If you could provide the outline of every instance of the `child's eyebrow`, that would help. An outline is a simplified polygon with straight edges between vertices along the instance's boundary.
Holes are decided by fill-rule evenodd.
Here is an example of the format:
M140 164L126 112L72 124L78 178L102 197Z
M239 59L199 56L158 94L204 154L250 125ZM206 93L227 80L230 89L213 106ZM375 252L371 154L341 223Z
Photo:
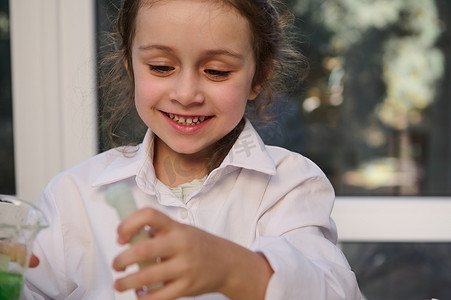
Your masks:
M229 50L223 49L218 49L216 50L209 50L205 52L205 56L207 57L224 56L228 56L236 59L243 60L244 58L244 56L242 54L234 52Z
M143 45L138 47L138 49L142 51L159 50L167 52L173 52L175 51L171 48L166 46L160 45L155 45L151 44L153 45Z
M244 55L241 54L231 50L223 49L215 49L213 50L208 50L203 54L205 57L226 56L241 60L244 60ZM158 50L170 53L172 53L177 52L172 48L167 46L155 44L150 44L152 45L148 45L138 46L139 50L144 51Z

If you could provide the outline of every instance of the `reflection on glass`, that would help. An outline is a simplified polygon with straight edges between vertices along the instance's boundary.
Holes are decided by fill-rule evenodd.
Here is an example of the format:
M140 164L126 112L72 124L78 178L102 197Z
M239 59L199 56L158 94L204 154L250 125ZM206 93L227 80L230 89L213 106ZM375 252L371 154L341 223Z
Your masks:
M277 140L267 134L267 143L276 143L302 153L318 163L330 178L338 195L451 195L451 143L449 138L451 134L450 74L449 65L451 58L451 31L450 27L451 3L445 0L404 0L382 1L338 0L334 1L298 0L288 1L297 17L297 26L307 42L302 46L311 63L312 71L305 85L293 95L294 105L280 124L286 132Z
M0 0L0 84L0 194L15 194L15 188L14 155L13 148L12 108L11 89L10 49L9 28L9 2L6 0Z
M369 300L377 300L381 299L388 300L410 299L429 300L433 298L440 299L451 299L451 286L449 282L451 275L451 260L445 259L451 252L451 244L419 243L343 243L342 248L350 264L356 275L362 294Z

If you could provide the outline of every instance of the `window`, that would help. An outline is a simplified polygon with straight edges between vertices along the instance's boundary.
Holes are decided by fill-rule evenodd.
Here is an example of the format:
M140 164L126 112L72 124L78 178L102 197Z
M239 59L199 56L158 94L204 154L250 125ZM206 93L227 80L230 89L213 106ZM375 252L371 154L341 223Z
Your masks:
M451 243L345 243L342 248L357 277L361 291L368 300L377 299L389 300L410 299L451 299L451 287L449 283L451 265L449 255L451 248Z
M407 0L362 2L357 0L342 1L299 0L285 2L295 15L300 38L305 42L300 46L311 64L311 72L305 83L280 105L284 110L271 131L261 132L267 143L280 145L309 157L323 169L335 187L338 196L451 196L451 140L443 137L451 136L451 88L450 64L451 58L451 31L449 27L450 4L443 0ZM98 14L97 24L99 33L111 30L112 22L122 1L96 1ZM99 39L99 48L105 42Z
M15 194L15 180L14 157L13 134L12 103L11 80L10 49L9 18L9 1L5 0L0 0L0 57L2 58L0 62L0 146L0 194Z
M303 0L290 2L297 17L297 25L306 42L302 47L311 64L311 73L306 82L292 97L293 103L280 125L286 133L278 140L279 144L310 157L325 171L340 196L451 196L451 139L447 138L451 135L451 77L450 72L451 54L450 3L444 0L350 1L333 1Z

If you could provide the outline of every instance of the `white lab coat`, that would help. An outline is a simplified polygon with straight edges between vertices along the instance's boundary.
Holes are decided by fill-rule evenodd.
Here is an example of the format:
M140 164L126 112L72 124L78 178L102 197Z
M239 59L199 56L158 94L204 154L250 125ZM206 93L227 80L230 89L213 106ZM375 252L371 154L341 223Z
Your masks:
M184 203L156 178L152 163L153 133L148 131L142 144L125 152L113 149L100 154L53 178L35 203L43 209L50 222L50 228L44 230L38 235L34 252L40 259L40 266L28 271L23 299L65 299L69 300L90 299L136 299L134 292L116 293L112 287L114 279L122 275L112 270L112 261L124 248L116 243L116 229L120 222L115 210L105 203L105 190L112 183L122 181L130 185L138 207L150 206L165 213L176 221L192 225L256 251L264 253L274 271L267 289L266 298L272 300L303 299L343 299L352 300L361 298L355 277L342 253L335 245L337 237L335 225L330 216L334 201L334 192L328 180L319 168L305 157L278 147L265 146L248 120L243 131L221 166L210 173L200 189L189 196ZM210 294L188 299L228 299L222 295Z

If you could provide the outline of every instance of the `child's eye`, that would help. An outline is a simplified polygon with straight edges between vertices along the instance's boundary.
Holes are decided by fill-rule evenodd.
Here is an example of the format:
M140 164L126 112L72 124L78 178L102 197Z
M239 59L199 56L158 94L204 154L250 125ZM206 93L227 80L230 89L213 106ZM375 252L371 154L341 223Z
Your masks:
M170 66L158 65L150 65L150 70L156 73L161 74L163 75L168 73L169 72L173 71L175 68Z
M206 69L204 72L212 78L217 80L226 79L230 74L230 72L228 71L222 71L211 69Z

